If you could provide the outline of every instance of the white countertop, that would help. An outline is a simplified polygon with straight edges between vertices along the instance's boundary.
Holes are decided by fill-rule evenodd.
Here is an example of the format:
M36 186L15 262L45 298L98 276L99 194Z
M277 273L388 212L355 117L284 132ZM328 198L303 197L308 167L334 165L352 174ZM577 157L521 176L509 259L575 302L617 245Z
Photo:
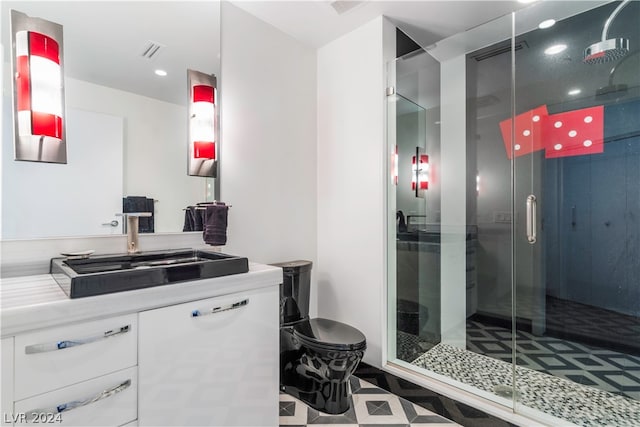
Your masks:
M88 297L70 299L61 289L50 274L37 275L0 279L0 306L1 336L5 337L32 330L70 323L143 311L175 304L277 285L282 282L282 268L249 262L249 273L164 285L148 288Z

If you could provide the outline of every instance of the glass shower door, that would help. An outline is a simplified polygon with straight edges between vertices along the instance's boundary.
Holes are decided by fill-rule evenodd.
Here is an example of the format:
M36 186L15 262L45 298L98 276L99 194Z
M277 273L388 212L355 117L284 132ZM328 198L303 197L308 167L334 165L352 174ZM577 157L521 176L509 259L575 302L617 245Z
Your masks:
M637 425L640 421L640 209L640 28L640 2L610 2L553 23L554 9L532 26L531 11L525 10L515 14L515 57L513 118L508 121L510 133L502 133L506 144L512 148L514 173L514 279L517 364L515 374L518 403L516 410L526 413L542 413L580 425Z
M388 249L389 361L431 379L440 380L549 425L640 425L640 162L640 2L542 2L434 44L424 53L398 59L389 65L390 85L397 90L388 100L389 157L399 174L388 181L389 209ZM413 147L408 155L396 150L396 142L409 134L410 123L401 119L402 103L426 110L426 141L437 141L437 148L425 144L430 170L426 199L418 200L412 192L411 181L415 169L409 159L422 154ZM404 205L403 191L426 212L425 223L415 222L423 213ZM437 247L438 261L426 262L421 258L427 243ZM422 142L425 135L418 132L415 137ZM426 292L435 283L435 293Z
M394 170L389 189L391 217L396 219L390 230L390 282L395 284L389 295L389 317L392 322L389 345L391 358L410 363L440 342L440 308L439 193L439 182L432 168L438 163L440 141L437 124L439 120L439 101L437 71L437 62L416 45L416 49L391 62L389 75L396 77L390 84L394 93L388 96L388 119L391 145L390 153ZM426 76L432 77L426 86L431 90L425 93L425 85L419 82Z

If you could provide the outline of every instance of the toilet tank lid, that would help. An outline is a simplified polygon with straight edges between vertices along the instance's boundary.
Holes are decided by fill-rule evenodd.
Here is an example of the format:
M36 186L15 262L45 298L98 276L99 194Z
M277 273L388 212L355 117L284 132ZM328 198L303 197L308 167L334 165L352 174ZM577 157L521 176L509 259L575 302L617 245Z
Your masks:
M366 348L366 339L363 333L357 329L349 325L329 319L319 318L314 318L297 323L294 327L294 334L302 341L308 345L326 348L332 348L336 350L354 350Z
M269 265L283 268L285 272L290 271L309 271L312 267L312 262L307 260L294 260L296 261L291 261L275 263Z

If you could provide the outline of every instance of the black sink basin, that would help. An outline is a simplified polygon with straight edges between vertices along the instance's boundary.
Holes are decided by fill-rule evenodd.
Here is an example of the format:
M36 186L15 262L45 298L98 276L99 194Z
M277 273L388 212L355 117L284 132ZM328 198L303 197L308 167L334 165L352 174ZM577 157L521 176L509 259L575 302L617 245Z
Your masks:
M57 283L70 298L77 298L163 285L179 282L224 276L249 272L247 258L215 252L187 249L143 252L136 254L99 255L81 259L65 258L52 258L50 266L50 271Z

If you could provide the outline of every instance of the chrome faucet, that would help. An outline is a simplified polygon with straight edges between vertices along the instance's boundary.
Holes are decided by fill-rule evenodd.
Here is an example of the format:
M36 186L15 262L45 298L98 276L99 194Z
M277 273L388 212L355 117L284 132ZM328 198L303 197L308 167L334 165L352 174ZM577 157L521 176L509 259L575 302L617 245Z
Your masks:
M134 212L130 213L119 213L115 215L122 216L127 220L123 222L124 232L128 233L127 234L127 254L134 254L140 252L139 247L139 235L138 231L139 225L139 217L151 217L153 213L149 212Z

